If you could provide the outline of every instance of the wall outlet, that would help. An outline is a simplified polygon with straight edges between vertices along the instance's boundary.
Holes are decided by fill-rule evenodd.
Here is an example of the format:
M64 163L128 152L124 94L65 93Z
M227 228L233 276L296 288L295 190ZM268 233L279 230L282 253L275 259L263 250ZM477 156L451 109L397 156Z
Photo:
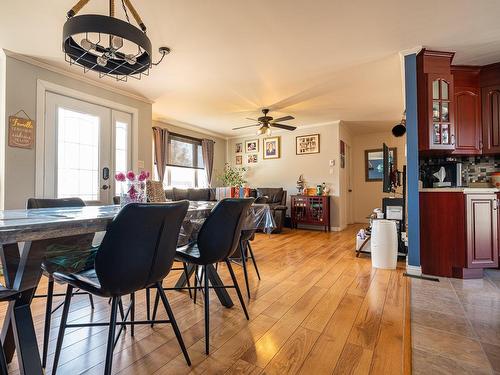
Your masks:
M336 160L332 159L330 160L329 161L329 166L331 167L335 166L335 161Z

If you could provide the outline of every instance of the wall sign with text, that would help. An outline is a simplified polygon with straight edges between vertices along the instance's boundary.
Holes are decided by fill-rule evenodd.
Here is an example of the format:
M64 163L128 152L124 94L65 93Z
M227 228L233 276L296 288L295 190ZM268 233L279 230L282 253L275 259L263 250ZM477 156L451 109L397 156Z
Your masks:
M8 144L11 147L15 147L28 149L32 149L34 144L34 129L35 123L32 119L27 119L14 116L9 116L9 121Z

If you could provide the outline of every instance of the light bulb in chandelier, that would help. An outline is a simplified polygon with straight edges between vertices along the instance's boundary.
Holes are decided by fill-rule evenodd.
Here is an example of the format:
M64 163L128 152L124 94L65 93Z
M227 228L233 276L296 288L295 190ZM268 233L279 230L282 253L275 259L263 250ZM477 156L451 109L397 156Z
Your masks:
M99 66L104 67L107 65L108 59L107 57L103 56L98 56L96 61Z
M110 42L110 46L114 49L117 50L123 47L123 40L121 37L115 36L111 36Z
M86 38L85 38L81 40L81 46L84 50L89 51L94 48L95 48L95 44L94 44L91 42Z
M126 56L125 54L125 61L130 65L135 65L137 61L136 57L135 56L131 54L127 54Z

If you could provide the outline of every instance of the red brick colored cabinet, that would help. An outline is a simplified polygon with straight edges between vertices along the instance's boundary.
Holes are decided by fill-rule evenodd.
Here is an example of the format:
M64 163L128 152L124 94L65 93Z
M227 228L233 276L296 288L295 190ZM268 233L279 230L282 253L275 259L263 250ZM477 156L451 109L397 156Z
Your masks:
M479 81L480 67L452 67L452 71L454 79L454 104L455 126L455 147L454 154L463 155L480 155L482 151L482 136L481 113L481 99Z
M487 154L496 153L500 153L500 85L493 85L493 86L482 87L482 103L483 133L483 153Z
M315 196L293 195L291 197L291 214L292 228L297 228L299 224L305 224L309 225L322 226L326 232L331 230L330 223L330 196Z
M455 147L454 99L454 78L451 72L451 61L455 53L425 50L424 48L417 57L417 87L418 111L419 151L425 151L444 150L453 151Z
M498 267L498 217L497 198L496 194L466 194L466 208L467 216L466 220L467 236L467 268L494 268Z

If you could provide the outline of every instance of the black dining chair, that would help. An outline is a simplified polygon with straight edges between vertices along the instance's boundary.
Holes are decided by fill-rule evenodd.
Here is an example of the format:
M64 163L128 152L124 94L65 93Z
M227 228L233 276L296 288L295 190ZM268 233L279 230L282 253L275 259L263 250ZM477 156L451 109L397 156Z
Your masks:
M186 360L187 364L192 365L174 316L162 286L162 281L170 271L174 260L180 228L189 206L188 200L179 202L158 204L152 203L134 203L126 205L109 225L95 256L94 268L83 272L73 274L58 272L54 273L54 279L68 284L57 342L54 360L53 375L56 371L66 328L87 327L109 325L105 367L105 374L111 374L113 350L117 342L115 336L116 326L143 324L152 324L151 320L139 321L134 318L135 311L133 293L154 286L159 294L168 316L168 320L159 320L154 323L170 323ZM98 296L111 298L111 308L110 321L106 323L67 324L68 315L73 288L79 288ZM121 296L130 295L131 302L122 321L117 322L117 310ZM130 314L130 321L126 320Z
M87 251L77 253L83 256L79 259L83 269L93 267L93 256L96 249L92 249L92 244L94 237L94 233L63 237L56 239L45 240L48 255L42 264L42 269L44 274L48 279L47 294L35 295L34 298L46 298L46 306L42 352L42 367L46 368L51 321L51 317L54 312L62 306L63 302L53 309L53 297L63 296L66 294L60 293L54 293L54 280L51 274L61 267L70 266L68 263L79 263L74 259L70 259L66 256L57 256L58 249L64 250L63 252L68 254L71 248L75 254L79 249ZM82 199L77 198L44 199L40 198L29 198L27 202L27 209L57 208L70 207L80 208L86 205ZM89 298L92 310L94 306L92 295L85 292L81 292L77 290L74 294L87 294ZM88 265L86 262L86 253L91 260Z
M251 259L255 269L258 278L260 281L260 274L256 262L252 248L250 243L255 237L256 228L251 230L242 230L239 244L239 248L244 275L246 285L247 295L249 299L251 298L248 277L247 265L246 264L248 259ZM266 196L262 196L255 199L254 204L266 204L268 199Z
M16 300L18 291L11 289L9 289L5 287L0 285L0 302L4 302ZM9 374L8 373L7 361L6 358L5 353L3 349L3 344L1 338L0 339L0 374L5 375Z
M234 253L238 246L243 222L253 201L253 198L241 199L231 198L227 198L218 203L204 222L199 232L196 242L177 249L176 254L176 260L202 267L204 278L204 300L205 322L205 349L207 356L209 353L209 289L215 286L210 287L207 269L207 266L220 262L225 262L228 268L233 284L228 286L227 285L217 286L223 288L235 288L240 302L247 320L249 317L243 298L230 262L229 257ZM154 320L156 310L158 303L155 303L155 308L153 314Z

